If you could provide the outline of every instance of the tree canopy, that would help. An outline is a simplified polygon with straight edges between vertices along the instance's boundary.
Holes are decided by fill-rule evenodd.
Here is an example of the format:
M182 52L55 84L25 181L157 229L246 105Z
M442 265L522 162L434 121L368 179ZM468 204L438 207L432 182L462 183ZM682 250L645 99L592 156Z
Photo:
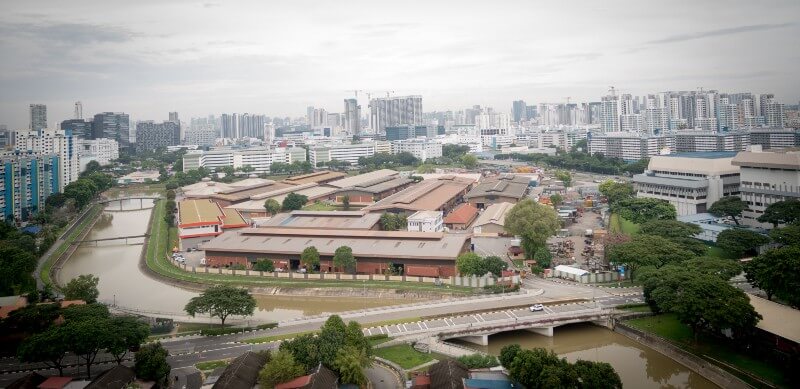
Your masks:
M272 388L281 383L287 382L295 378L302 376L306 373L306 368L301 364L295 361L294 357L291 352L282 349L273 354L259 373L259 382L262 388Z
M191 299L184 308L189 315L194 316L198 313L207 313L214 317L220 318L222 327L228 315L241 315L243 316L252 315L256 306L256 301L246 289L223 285L216 286L211 286L198 296Z
M756 257L745 265L746 277L751 284L765 291L769 299L775 296L796 308L800 308L800 273L800 246L787 246L770 250Z
M145 380L151 380L157 382L164 382L170 372L171 368L166 359L169 354L167 350L158 342L143 345L140 350L135 353L134 360L134 370L138 378Z
M307 196L294 193L289 193L284 199L282 203L282 210L287 211L300 210L308 201Z
M273 199L269 199L265 201L264 206L267 213L273 216L277 214L281 209L281 205L277 200Z
M693 237L701 233L702 229L697 224L686 223L675 220L651 220L641 225L638 233L642 234L659 236L667 239L692 252L696 255L701 256L706 254L708 250L707 246L703 242Z
M547 238L555 234L561 225L558 216L553 208L538 203L529 198L526 198L517 203L508 212L506 216L504 226L505 230L521 238L523 249L529 259L533 258L537 248L545 246Z
M608 254L609 259L616 264L624 265L629 274L631 281L633 281L635 271L639 268L645 266L652 266L658 268L669 263L674 263L693 258L694 254L692 252L685 250L677 244L665 238L651 235L636 235L628 242L618 244L611 247Z
M407 217L402 214L387 213L382 214L379 220L380 225L382 230L387 231L394 231L405 230L407 227Z
M617 389L622 388L621 379L611 365L607 363L578 360L573 364L558 356L552 351L541 348L526 350L521 349L518 345L511 345L501 348L500 359L503 366L509 371L509 375L525 387L530 389L559 388L582 388Z
M350 247L346 246L341 246L336 249L334 253L333 262L334 266L347 272L356 272L356 260L354 256Z
M568 171L562 170L557 170L554 175L557 180L559 180L563 182L565 187L570 187L572 182L572 176Z
M748 254L754 254L757 248L770 242L769 238L753 231L737 228L730 228L723 231L718 234L716 244L726 252L738 258Z
M66 300L82 300L89 304L96 302L99 295L99 292L97 286L99 282L99 278L90 274L85 275L81 275L69 281L63 289Z
M737 196L726 196L716 201L708 208L708 212L717 217L730 217L736 225L740 225L738 219L741 215L743 211L748 209L748 205Z
M772 229L769 233L770 238L775 242L782 245L787 246L800 246L800 223L795 225L789 225L785 227L781 228L776 228Z
M466 154L461 156L460 160L463 165L466 169L472 169L476 168L478 164L478 160L476 156L471 154Z
M789 199L768 205L764 212L757 220L763 223L771 223L775 227L781 224L800 224L800 200L796 199Z
M642 224L652 220L673 220L677 218L677 213L674 207L668 202L661 200L649 198L630 198L618 201L613 205L612 210L619 213L620 216L636 224Z
M300 260L301 264L305 265L308 270L312 270L320 265L320 255L318 251L315 246L309 246L304 249L301 254Z
M502 272L508 265L500 258L496 256L490 256L483 258L473 252L469 252L460 255L456 261L456 266L460 274L465 275L473 275L482 276L488 273L491 273L496 276L501 276Z

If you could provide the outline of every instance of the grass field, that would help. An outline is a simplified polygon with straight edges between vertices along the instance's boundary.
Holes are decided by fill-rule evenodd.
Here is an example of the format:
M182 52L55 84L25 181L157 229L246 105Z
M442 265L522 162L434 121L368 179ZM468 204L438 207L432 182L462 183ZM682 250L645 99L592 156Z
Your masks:
M170 263L167 258L172 248L177 245L177 233L175 228L168 228L164 218L164 201L158 201L154 209L153 222L150 228L150 238L147 245L146 254L146 264L153 271L163 276L182 281L212 284L222 284L257 287L272 286L301 288L308 287L352 287L383 288L404 290L445 292L455 294L472 294L474 289L466 287L444 287L426 283L381 281L360 281L310 280L244 276L207 273L193 273L179 269Z
M50 276L50 272L56 259L65 252L76 238L95 218L102 210L102 205L93 204L91 209L87 211L88 215L72 232L56 250L52 252L50 256L46 260L41 270L40 277L43 283L55 288L56 286Z
M216 360L214 361L210 361L198 362L195 366L198 370L203 371L211 371L219 367L226 366L231 362L228 360Z
M610 229L612 232L621 233L632 235L638 233L639 229L640 229L639 225L625 219L621 217L617 214L612 214L610 218Z
M406 344L388 347L375 349L374 350L374 354L379 357L383 358L398 364L405 369L409 369L433 360L434 359L430 354L424 353L414 350L412 346L408 344Z
M758 381L742 372L748 373L779 386L789 386L789 382L785 382L784 374L777 368L768 362L747 355L721 340L703 335L699 336L697 344L695 344L691 329L679 321L674 314L662 314L658 315L634 319L625 322L629 325L640 330L654 334L671 341L676 345L690 352L707 360L711 359L723 362L735 368L735 369L725 366L721 366L748 382L758 387L763 385L758 385Z
M288 334L278 335L259 337L248 339L243 340L242 342L251 344L271 342L281 340L291 339L301 335L310 334L314 334L319 331L307 331L303 332Z

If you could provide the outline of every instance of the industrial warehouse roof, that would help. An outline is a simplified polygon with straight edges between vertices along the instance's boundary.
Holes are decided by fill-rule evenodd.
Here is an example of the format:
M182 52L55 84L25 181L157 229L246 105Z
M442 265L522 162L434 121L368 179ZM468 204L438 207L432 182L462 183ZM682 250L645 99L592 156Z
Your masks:
M269 199L273 199L281 204L288 194L293 193L306 196L311 201L324 197L336 191L338 189L322 186L318 186L314 183L301 184L303 185L286 187L250 196L251 200L245 201L230 205L224 208L237 209L243 211L265 211L264 204Z
M285 195L289 193L296 192L307 189L312 188L318 185L315 183L310 183L297 185L293 185L281 183L280 182L281 186L271 186L266 188L260 192L252 195L249 197L253 200L264 200L275 197L281 195Z
M330 229L372 229L379 221L381 214L377 213L365 213L361 211L294 211L290 213L282 213L277 215L265 222L262 226L266 227L303 228Z
M198 199L196 200L183 200L178 203L179 215L179 225L187 227L189 226L210 225L219 224L225 226L241 226L247 224L235 209L222 209L214 202L208 199Z
M505 221L505 217L507 213L514 205L514 204L506 202L491 204L479 215L473 226L476 227L491 224L497 224L503 226Z
M800 150L796 149L784 149L780 151L772 150L761 152L740 152L733 160L732 164L738 166L773 168L778 168L796 170L800 169Z
M204 197L216 194L251 188L257 188L272 185L276 181L256 178L249 178L241 181L230 183L215 182L205 178L203 181L182 187L181 190L186 197Z
M486 180L481 182L464 196L467 199L478 197L495 196L500 196L520 199L524 196L531 178L523 176L503 175L496 178Z
M290 177L283 180L283 182L295 185L311 183L322 183L338 179L339 179L348 175L344 172L324 171L317 172L301 175Z
M751 304L756 312L762 315L762 321L761 319L755 327L790 340L800 344L800 315L800 311L750 294L748 294Z
M464 203L460 205L446 216L443 221L446 224L468 224L474 220L478 213L478 209L475 207L467 203Z
M349 246L353 251L354 257L379 258L453 260L458 256L469 239L470 234L451 234L424 232L358 230L337 230L267 227L248 228L237 231L228 231L203 245L206 252L237 252L282 255L299 255L306 247L315 246L322 256L332 256L339 246Z
M375 194L379 194L411 183L414 180L397 176L387 176L364 182L350 187L343 188L339 191L358 191Z
M328 185L339 188L343 188L355 186L381 178L399 175L399 172L389 169L382 169L374 171L329 182Z
M424 180L412 186L390 196L363 209L370 212L377 211L381 211L389 209L401 209L410 211L431 210L439 210L448 202L468 189L472 184L472 180L449 176L445 176L434 180Z
M264 198L265 194L283 190L290 190L298 188L297 186L280 182L275 182L265 185L260 185L255 187L237 188L217 193L209 196L210 198L217 199L234 203L244 201L251 198L254 199ZM306 184L309 185L317 185L315 184Z

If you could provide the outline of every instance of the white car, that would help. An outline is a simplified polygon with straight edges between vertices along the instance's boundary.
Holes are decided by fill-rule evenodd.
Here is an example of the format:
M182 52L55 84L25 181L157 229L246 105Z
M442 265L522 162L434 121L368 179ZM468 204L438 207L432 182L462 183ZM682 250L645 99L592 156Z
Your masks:
M532 312L544 311L544 306L541 304L535 304L531 306L530 306L529 310Z

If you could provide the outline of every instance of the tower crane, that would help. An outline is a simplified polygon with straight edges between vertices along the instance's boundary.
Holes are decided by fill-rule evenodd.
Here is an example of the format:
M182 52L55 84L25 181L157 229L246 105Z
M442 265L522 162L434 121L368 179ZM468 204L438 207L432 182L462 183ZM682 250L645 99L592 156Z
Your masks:
M609 92L610 92L612 96L616 96L616 90L614 86L610 86L609 88Z

